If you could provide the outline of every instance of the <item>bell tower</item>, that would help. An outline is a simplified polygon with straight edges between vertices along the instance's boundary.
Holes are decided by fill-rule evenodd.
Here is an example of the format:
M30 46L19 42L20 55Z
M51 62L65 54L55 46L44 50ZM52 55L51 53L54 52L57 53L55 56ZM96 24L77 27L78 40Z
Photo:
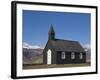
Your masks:
M49 40L54 40L55 38L55 32L52 25L51 26L49 30L48 37L49 35Z

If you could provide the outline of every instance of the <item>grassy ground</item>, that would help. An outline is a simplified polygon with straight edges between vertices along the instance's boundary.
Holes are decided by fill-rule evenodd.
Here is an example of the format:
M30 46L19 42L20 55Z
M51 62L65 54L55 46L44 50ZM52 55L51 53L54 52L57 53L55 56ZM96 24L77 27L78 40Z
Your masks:
M49 68L57 68L70 67L79 67L90 66L90 63L83 63L79 64L49 64L51 65L45 64L25 64L23 65L23 69L36 69Z

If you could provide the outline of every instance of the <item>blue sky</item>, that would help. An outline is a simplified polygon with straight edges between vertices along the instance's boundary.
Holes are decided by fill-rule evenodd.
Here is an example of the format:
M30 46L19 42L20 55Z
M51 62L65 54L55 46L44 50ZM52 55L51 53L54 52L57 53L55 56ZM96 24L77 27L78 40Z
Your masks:
M91 24L90 26L91 15L87 13L76 13L60 12L54 12L40 11L24 10L23 11L23 42L30 43L28 44L35 45L44 46L46 43L48 39L48 31L51 25L52 24L54 28L56 34L56 38L68 40L72 40L79 41L82 45L89 44L90 44L90 28Z

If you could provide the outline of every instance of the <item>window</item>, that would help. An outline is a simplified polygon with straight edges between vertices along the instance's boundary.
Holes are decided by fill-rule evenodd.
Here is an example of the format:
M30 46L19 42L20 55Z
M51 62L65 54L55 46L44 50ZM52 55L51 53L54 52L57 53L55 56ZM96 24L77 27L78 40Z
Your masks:
M71 59L75 59L75 53L73 51L71 54Z
M80 59L82 59L83 58L83 54L81 52L80 54Z
M62 52L61 57L61 59L65 59L66 57L65 52Z

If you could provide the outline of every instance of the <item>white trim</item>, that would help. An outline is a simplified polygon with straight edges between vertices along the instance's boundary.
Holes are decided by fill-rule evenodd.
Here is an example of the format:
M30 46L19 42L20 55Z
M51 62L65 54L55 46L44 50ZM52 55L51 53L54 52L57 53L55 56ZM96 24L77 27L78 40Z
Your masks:
M65 52L61 52L61 59L65 59L66 57L66 56Z
M79 57L81 58L79 59L83 59L83 53L80 53Z
M47 51L47 64L51 64L51 58L53 57L51 55L52 53L50 49Z
M71 54L71 59L75 59L75 53L73 51Z
M16 50L17 54L16 52L17 56L17 76L28 76L35 75L33 76L38 75L43 75L56 74L71 73L75 73L88 72L92 72L96 70L96 65L94 64L96 64L95 60L96 62L96 58L95 55L96 57L95 49L96 51L95 46L96 41L95 38L96 37L95 34L96 36L95 32L96 34L95 30L96 32L95 28L96 30L95 26L96 24L95 19L96 13L95 15L96 10L92 8L91 9L89 8L83 8L67 7L51 6L34 5L18 4L17 4L17 52ZM49 11L54 11L63 12L67 12L82 13L90 13L91 15L91 23L90 21L91 27L91 51L92 49L91 56L91 66L85 67L74 67L70 68L72 67L67 68L69 67L65 68L58 68L42 69L35 69L23 70L22 65L22 10L34 10Z

